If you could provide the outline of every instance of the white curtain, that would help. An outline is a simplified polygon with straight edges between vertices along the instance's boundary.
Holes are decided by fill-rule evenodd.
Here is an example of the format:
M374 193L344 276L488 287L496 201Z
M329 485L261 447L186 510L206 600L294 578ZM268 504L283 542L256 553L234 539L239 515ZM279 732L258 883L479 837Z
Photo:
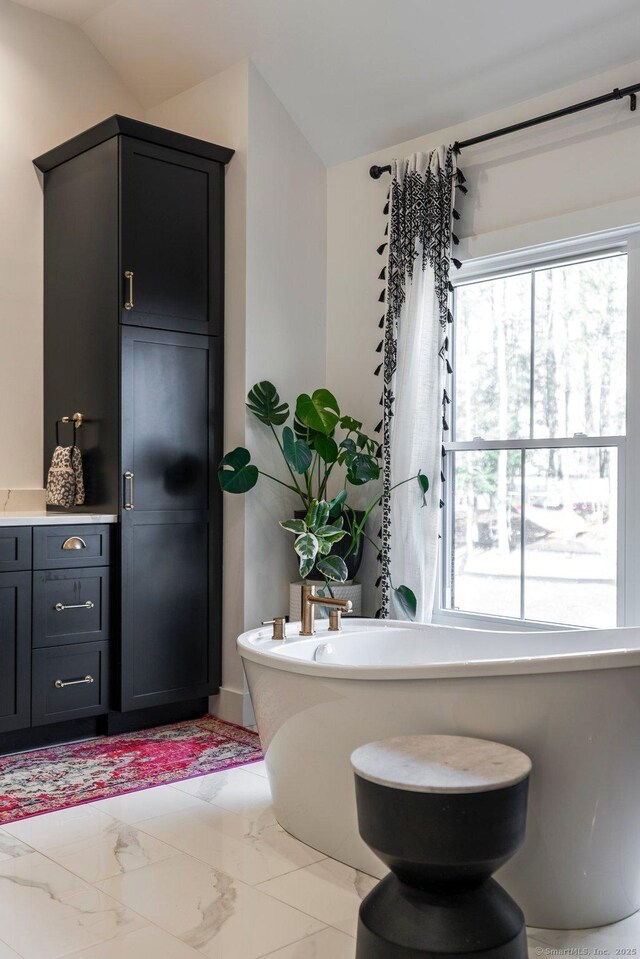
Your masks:
M453 200L456 185L464 179L457 171L454 148L442 146L430 153L420 153L392 163L392 183L390 191L384 328L383 395L383 445L384 487L381 560L382 566L382 590L381 613L382 617L405 618L393 589L406 584L417 597L417 621L430 622L437 576L442 474L442 432L447 426L445 379L449 364L449 306ZM393 485L420 472L427 475L430 486L425 505L417 482L406 484L389 494Z

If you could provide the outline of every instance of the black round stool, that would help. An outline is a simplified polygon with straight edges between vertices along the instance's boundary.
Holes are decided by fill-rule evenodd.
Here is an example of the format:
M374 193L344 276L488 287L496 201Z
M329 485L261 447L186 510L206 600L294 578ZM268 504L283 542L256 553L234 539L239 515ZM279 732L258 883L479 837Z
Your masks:
M359 747L351 757L355 778L360 836L391 871L366 897L360 907L356 957L360 959L457 959L482 955L483 959L527 959L525 919L518 905L491 876L515 853L524 840L528 784L531 762L524 753L502 744L459 736L417 735L389 739Z

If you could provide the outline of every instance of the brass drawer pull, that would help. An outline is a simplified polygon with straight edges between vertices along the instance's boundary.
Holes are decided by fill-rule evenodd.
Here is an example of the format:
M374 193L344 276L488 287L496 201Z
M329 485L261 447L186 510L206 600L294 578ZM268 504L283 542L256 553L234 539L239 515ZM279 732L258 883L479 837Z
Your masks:
M83 678L74 680L70 680L64 681L60 679L55 680L54 684L55 688L61 689L70 686L81 684L91 684L95 681L91 675L87 675Z
M124 474L124 484L125 488L124 493L124 510L130 510L134 508L134 473L128 469ZM127 493L127 483L128 485L128 496Z
M59 612L70 609L90 609L94 608L94 603L91 601L86 601L85 603L72 605L65 605L61 603L55 603L54 609Z
M64 550L73 550L86 549L87 545L85 541L80 537L74 536L70 537L64 541L61 548Z
M129 299L125 302L124 307L127 310L132 310L134 306L133 292L134 276L134 272L127 270L124 274L125 279L128 280L129 288Z

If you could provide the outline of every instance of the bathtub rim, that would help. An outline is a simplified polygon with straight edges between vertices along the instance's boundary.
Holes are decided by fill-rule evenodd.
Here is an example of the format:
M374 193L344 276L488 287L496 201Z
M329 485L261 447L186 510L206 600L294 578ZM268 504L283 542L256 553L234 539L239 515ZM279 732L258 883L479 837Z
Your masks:
M635 667L640 665L640 639L637 646L563 653L559 652L529 656L458 661L433 664L393 665L350 665L326 663L273 655L274 651L282 649L282 641L268 641L269 630L261 627L243 632L236 641L237 650L242 658L255 663L282 671L329 679L356 680L412 680L535 674ZM347 621L345 632L359 630L370 631L396 628L419 629L429 625L397 620L386 620L382 623L367 618L354 618ZM291 632L290 642L300 642L311 645L331 641L331 633L323 629L307 639L296 635L300 623L289 623L288 628ZM495 631L437 625L438 629L491 634ZM585 630L544 630L542 634L564 635ZM501 636L513 636L515 642L525 633L513 631L500 631ZM615 630L587 630L591 632L611 633ZM628 632L622 626L615 631ZM255 640L262 644L256 648Z

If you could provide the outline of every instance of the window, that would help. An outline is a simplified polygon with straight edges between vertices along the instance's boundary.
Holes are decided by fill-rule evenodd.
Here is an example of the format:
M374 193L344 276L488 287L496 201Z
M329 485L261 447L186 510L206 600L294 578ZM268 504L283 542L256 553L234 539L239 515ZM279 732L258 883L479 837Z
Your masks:
M453 373L450 386L451 406L447 442L441 610L445 611L561 625L608 627L617 625L621 606L620 565L623 514L621 473L625 457L627 377L627 253L623 250L508 269L461 280L454 290Z

